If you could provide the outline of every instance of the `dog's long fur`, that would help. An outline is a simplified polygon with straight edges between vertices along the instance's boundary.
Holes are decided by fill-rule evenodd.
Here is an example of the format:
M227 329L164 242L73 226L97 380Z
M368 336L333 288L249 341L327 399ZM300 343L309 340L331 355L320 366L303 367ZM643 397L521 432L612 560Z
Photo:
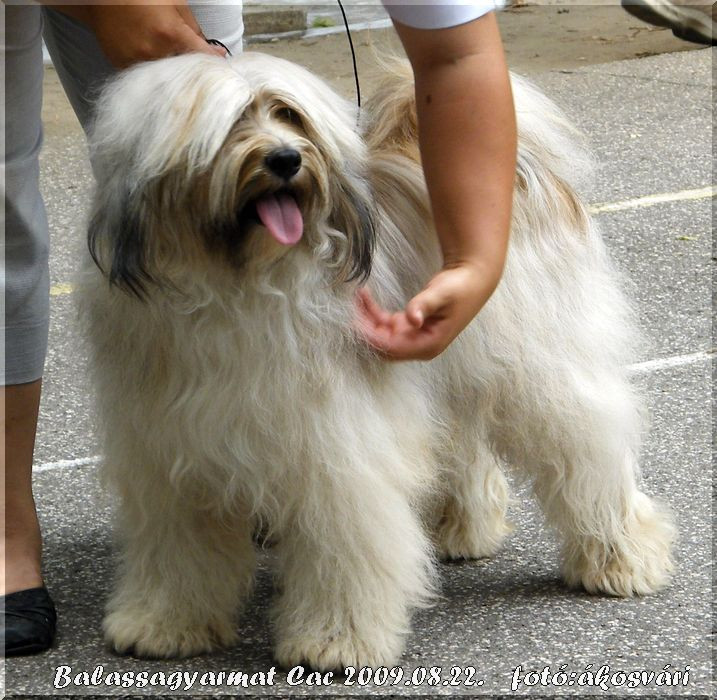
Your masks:
M353 330L355 290L364 277L381 304L398 309L441 264L418 156L411 77L405 66L392 75L368 103L360 130L352 107L308 71L276 58L246 53L230 62L200 55L177 57L132 68L107 89L100 103L92 144L98 186L89 234L95 265L87 261L80 284L105 449L105 474L121 498L122 570L105 619L106 637L117 650L162 657L202 653L237 639L236 613L250 590L254 563L252 532L259 522L278 540L279 592L274 611L277 660L286 665L306 662L317 668L397 663L413 609L428 602L435 589L435 556L472 558L492 555L503 541L508 494L502 462L530 478L548 520L564 537L564 579L589 591L622 596L651 593L667 583L674 532L670 519L639 489L637 459L642 428L641 401L627 382L625 367L637 345L632 315L594 224L574 188L584 156L569 125L552 103L518 77L513 82L519 122L519 156L511 247L502 283L482 312L442 356L428 363L388 363L374 356ZM252 198L280 186L264 164L267 153L285 145L300 151L303 166L290 185L304 216L304 236L297 245L281 247L246 212Z

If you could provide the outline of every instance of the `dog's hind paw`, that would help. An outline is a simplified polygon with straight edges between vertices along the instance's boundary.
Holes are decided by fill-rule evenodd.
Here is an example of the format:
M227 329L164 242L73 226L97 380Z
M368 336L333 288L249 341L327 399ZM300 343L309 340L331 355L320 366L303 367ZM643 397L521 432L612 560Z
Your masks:
M302 665L317 671L335 671L343 673L345 668L349 666L356 668L365 667L392 666L398 663L402 650L402 640L388 640L384 635L370 643L349 632L329 636L325 639L313 639L306 637L279 639L275 652L276 661L284 668Z
M118 610L108 614L103 623L105 639L112 650L120 654L127 654L140 658L184 658L198 655L234 645L239 637L233 624L216 620L202 623L184 624L168 616L154 618L136 608L131 611Z
M566 545L563 572L566 582L572 586L581 586L590 593L601 593L622 597L655 593L669 584L674 565L671 554L672 547L676 538L676 531L670 515L656 507L644 494L640 494L637 507L629 525L621 538L606 545L593 539Z

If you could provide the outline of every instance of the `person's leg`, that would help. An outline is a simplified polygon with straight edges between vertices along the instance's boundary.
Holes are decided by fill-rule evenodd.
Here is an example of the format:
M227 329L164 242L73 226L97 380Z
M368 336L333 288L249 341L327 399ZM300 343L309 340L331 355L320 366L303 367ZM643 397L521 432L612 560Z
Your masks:
M93 102L104 84L115 72L103 53L90 29L83 23L56 10L46 6L42 9L44 21L43 36L54 66L66 94L83 128L86 133L91 125Z
M5 8L6 26L4 52L6 76L5 164L6 178L4 197L5 211L5 255L4 400L4 526L3 593L40 585L40 537L31 488L31 469L42 374L47 341L49 310L48 238L47 222L39 188L39 169L38 158L42 136L41 119L42 82L41 21L39 8L9 6Z
M41 564L41 538L32 491L32 460L48 331L49 314L48 227L39 187L39 152L42 139L41 112L43 71L41 41L41 16L39 8L30 6L6 6L4 14L2 53L5 67L5 176L3 202L5 211L4 274L2 278L4 309L2 349L4 353L2 411L4 447L2 454L3 492L1 581L2 641L5 653L27 653L44 649L51 643L54 632L54 607L42 585Z

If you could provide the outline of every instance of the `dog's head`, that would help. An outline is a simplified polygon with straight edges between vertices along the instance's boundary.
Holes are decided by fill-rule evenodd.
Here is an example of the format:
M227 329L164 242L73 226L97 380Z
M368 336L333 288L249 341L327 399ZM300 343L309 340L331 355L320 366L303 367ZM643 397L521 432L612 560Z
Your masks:
M293 255L309 255L333 282L366 277L370 269L373 245L372 200L366 177L367 151L357 131L354 109L314 75L290 62L260 54L246 53L230 61L197 54L143 64L124 73L106 88L99 102L91 142L92 161L98 184L89 233L89 247L93 258L115 284L142 297L150 284L181 281L181 271L205 265L240 271L265 269Z

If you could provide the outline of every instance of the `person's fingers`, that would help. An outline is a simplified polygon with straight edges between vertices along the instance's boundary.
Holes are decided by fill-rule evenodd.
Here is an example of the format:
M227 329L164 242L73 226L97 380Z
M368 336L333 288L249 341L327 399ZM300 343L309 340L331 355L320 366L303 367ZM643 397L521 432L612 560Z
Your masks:
M365 320L375 326L386 325L390 324L392 315L380 307L367 289L363 288L358 291L357 295L357 299L359 303L359 311L363 313Z
M406 315L411 324L416 328L420 328L426 320L430 318L444 308L449 300L449 297L441 285L433 285L425 288L409 301L406 307Z
M409 320L404 312L398 312L391 315L389 323L377 325L371 324L362 325L358 328L364 340L375 351L386 359L397 360L424 360L431 359L440 353L448 343L447 338L452 337L445 327L446 323L441 320L431 324L426 324L420 328L416 328Z
M406 360L426 360L431 359L439 354L444 347L430 335L414 329L410 332L386 337L376 338L372 344L377 351L385 358L397 361Z
M207 44L198 25L188 9L166 5L130 5L96 5L88 8L88 20L106 56L115 67L122 69L138 62L154 60L189 52L195 52L224 57L224 49Z
M224 57L227 57L227 52L223 47L207 43L207 38L188 5L177 5L176 8L185 24L198 36L199 36L209 50L203 49L204 52L211 53Z
M359 330L367 344L385 358L397 360L429 360L440 354L462 331L481 308L491 293L483 283L473 266L464 265L445 268L435 275L422 290L409 301L405 310L390 314L380 307L367 290L361 290L357 295L357 315L360 322Z
M435 312L440 310L446 304L446 294L439 289L429 288L425 289L409 302L412 313L408 309L394 313L389 313L379 306L367 289L360 289L356 296L357 304L357 330L372 349L385 358L393 360L431 359L440 353L446 346L445 338L448 334L440 318L435 319L431 318ZM421 322L415 322L417 313ZM432 323L425 323L430 319Z

